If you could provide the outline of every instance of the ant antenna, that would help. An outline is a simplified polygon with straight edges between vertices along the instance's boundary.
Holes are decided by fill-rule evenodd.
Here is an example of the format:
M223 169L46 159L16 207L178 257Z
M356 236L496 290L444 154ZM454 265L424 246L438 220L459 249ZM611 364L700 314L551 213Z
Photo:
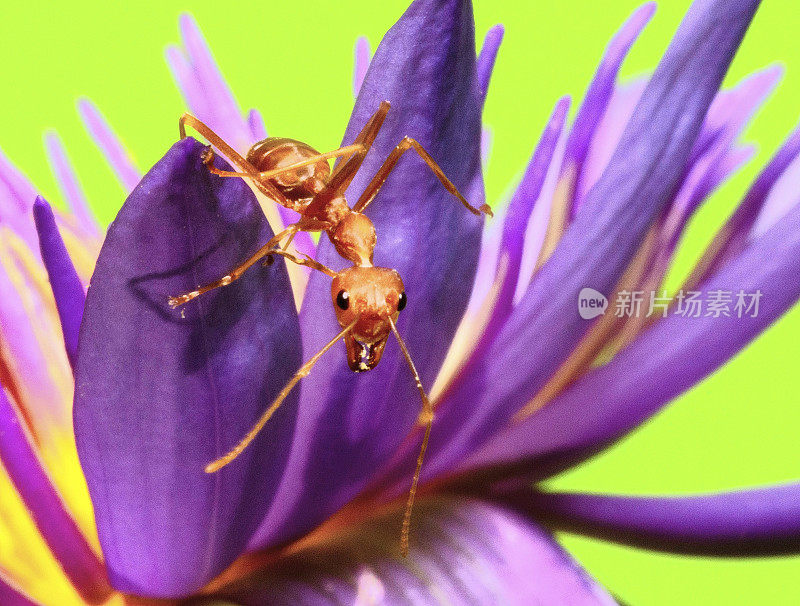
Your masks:
M210 474L218 471L233 461L246 449L289 394L295 385L303 378L308 375L315 364L325 352L329 350L335 343L346 336L360 319L356 317L354 321L340 332L318 352L301 367L293 377L281 391L269 407L262 415L251 429L237 445L226 454L205 466L205 472Z
M393 320L389 316L388 321L413 375L423 403L423 409L418 418L418 422L425 424L425 431L417 463L404 513L401 534L401 553L403 557L407 557L409 550L409 539L411 516L422 466L430 435L434 416L431 403L422 385L421 380L405 344L399 333Z

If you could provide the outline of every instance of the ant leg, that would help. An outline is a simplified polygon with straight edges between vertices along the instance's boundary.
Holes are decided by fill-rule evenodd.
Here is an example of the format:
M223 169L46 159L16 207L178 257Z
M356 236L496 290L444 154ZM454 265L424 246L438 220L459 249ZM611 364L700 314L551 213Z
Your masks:
M230 463L238 457L253 440L289 394L295 385L303 378L308 375L313 367L323 354L327 351L338 341L346 336L352 329L358 321L358 317L352 323L341 331L318 352L302 366L282 390L269 407L262 415L251 429L237 445L226 454L205 466L205 473L214 473Z
M418 418L418 423L426 425L424 435L405 509L401 533L401 553L405 558L408 554L411 516L422 466L430 435L434 416L433 407L422 385L421 380L405 344L399 333L393 320L389 317L390 327L395 336L413 375L423 403L422 410Z
M442 170L426 150L415 140L409 137L405 137L389 155L366 188L353 208L353 212L362 212L373 200L403 154L410 149L414 149L422 159L429 167L448 191L460 200L464 207L474 214L479 216L481 212L493 217L491 209L487 204L483 204L480 208L476 208L470 204L447 177Z
M336 277L337 273L331 269L315 260L304 253L302 259L288 252L284 249L275 249L266 254L271 255L277 255L282 256L299 265L306 266L322 272L331 277ZM288 241L286 245L288 247Z
M197 118L188 113L184 113L179 120L179 127L181 139L186 137L185 125L189 125L215 147L233 164L242 171L241 177L251 179L257 188L264 194L280 205L299 212L296 204L290 201L276 188L267 182L263 182L259 179L258 172L246 159L237 152L209 127ZM218 171L213 165L214 152L210 148L204 153L203 161L212 173Z
M176 308L190 301L211 290L228 285L241 277L247 269L248 269L259 260L271 252L275 245L280 243L286 237L292 235L301 229L300 223L290 226L286 229L273 237L252 256L243 263L235 268L228 274L213 282L187 293L177 296L169 297L168 303L172 308Z
M343 159L341 163L335 168L328 183L327 190L334 192L342 192L348 187L361 165L379 132L390 108L390 103L384 100L373 115L367 122L354 141L354 145L360 144L364 150L356 152L351 156Z

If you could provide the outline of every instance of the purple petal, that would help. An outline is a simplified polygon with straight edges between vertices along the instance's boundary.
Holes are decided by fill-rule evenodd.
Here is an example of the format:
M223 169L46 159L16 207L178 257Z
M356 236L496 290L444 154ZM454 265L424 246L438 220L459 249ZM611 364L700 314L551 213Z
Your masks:
M267 133L263 118L260 112L256 109L251 109L248 114L248 123L254 141L259 141L267 138Z
M99 235L99 229L92 213L89 209L88 203L61 141L53 131L45 134L45 145L51 168L71 211L76 217L83 228L92 235Z
M266 512L286 460L296 412L296 398L290 396L259 437L236 461L216 474L205 474L204 466L229 450L242 438L301 363L299 327L285 266L279 261L269 267L255 266L232 285L207 294L175 311L167 306L167 296L183 293L224 275L268 240L272 233L248 186L241 180L214 177L201 163L202 144L190 138L176 143L133 191L109 229L87 295L76 372L75 427L78 449L93 501L100 540L113 585L119 590L148 596L179 597L197 590L232 562L240 554Z
M110 165L124 189L129 192L137 185L141 178L141 174L134 164L129 154L102 114L90 100L83 98L78 101L78 109L85 127L88 131Z
M486 35L478 58L476 67L478 80L478 87L479 93L483 101L485 101L498 52L504 36L504 28L502 24L497 24L488 30Z
M589 146L596 129L606 111L614 90L615 82L621 66L630 49L655 12L657 5L653 2L649 2L637 8L609 43L602 60L581 104L566 144L562 174L570 173L577 177L588 152Z
M470 202L478 207L484 200L480 161L480 107L475 70L473 19L470 3L463 0L416 0L387 34L376 51L355 106L344 140L350 142L385 98L393 105L369 155L347 194L354 200L392 149L407 135L419 140ZM344 346L334 348L303 383L300 416L289 475L265 529L271 540L303 532L321 521L354 496L397 447L417 417L421 404L411 374L394 339L390 339L380 365L370 372L356 375L345 364ZM466 211L412 151L400 162L367 212L377 229L376 265L397 269L404 281L409 303L397 324L409 349L426 388L432 385L469 299L478 256L483 221ZM310 279L302 313L304 356L310 357L339 330L332 308L329 278L317 272ZM333 268L344 266L326 238L319 248L318 259ZM406 470L410 480L413 465Z
M744 557L795 554L800 553L800 483L722 493L690 496L666 497L616 496L612 495L541 493L524 490L513 495L510 500L534 518L561 530L579 533L647 549L694 555Z
M204 110L196 116L205 122L236 149L242 153L254 142L250 137L250 130L235 99L233 94L225 81L197 24L191 15L185 13L180 16L179 27L189 63L191 67L191 76L196 82L200 92L205 98Z
M7 606L41 606L29 598L19 589L9 582L4 579L2 572L0 572L0 604Z
M581 289L588 287L609 294L640 244L649 226L671 198L710 103L758 4L757 0L701 0L693 4L644 93L602 178L591 190L577 216L493 343L482 351L473 371L440 402L429 448L428 474L441 473L487 440L533 397L574 349L590 324L580 317L575 302ZM465 419L465 406L471 411Z
M496 317L504 319L510 313L520 272L527 220L531 216L535 203L539 197L561 134L570 104L570 97L566 96L557 102L524 175L510 203L504 226L500 254L507 259L508 267L494 312ZM490 326L489 332L493 333L499 326Z
M355 59L353 78L353 92L354 98L358 96L370 63L371 54L369 42L366 37L360 36L356 41L354 53Z
M31 515L43 538L76 590L90 603L104 602L111 592L102 563L94 553L69 513L49 478L33 448L27 431L4 390L0 386L0 460ZM2 581L0 581L0 597L2 597Z
M37 195L33 211L36 228L39 235L40 250L55 299L63 334L67 355L73 368L75 367L79 330L85 302L85 295L83 286L73 265L60 234L50 207L43 198Z
M400 518L396 513L366 520L345 533L339 533L315 547L307 547L284 558L272 566L220 591L221 597L246 606L269 604L420 604L443 603L456 605L497 604L517 605L546 604L593 605L615 603L606 591L595 581L539 526L504 508L474 500L441 499L421 501L415 515L413 542L408 558L401 558L396 544Z
M719 253L717 260L708 267L704 273L706 277L740 253L753 237L762 234L790 209L798 199L796 188L791 186L795 180L798 167L796 161L800 152L800 128L796 128L773 156L754 182L739 206L724 227L730 234L730 240ZM790 184L787 190L779 191L778 185ZM775 206L782 207L782 212L776 212ZM765 207L769 201L770 207Z
M606 365L588 373L543 409L512 428L499 434L473 463L493 461L519 461L515 468L531 470L530 459L544 457L548 460L536 463L536 476L549 475L585 459L628 433L654 414L675 397L691 387L723 364L790 308L800 296L800 280L796 271L800 261L800 207L796 207L782 220L698 289L704 293L720 290L732 292L731 317L687 317L674 314L658 322ZM757 317L739 316L734 307L739 291L746 293L761 292Z
M202 86L196 79L193 68L179 47L171 45L165 49L165 58L175 81L190 111L197 116L204 116L208 114L209 101L206 97Z

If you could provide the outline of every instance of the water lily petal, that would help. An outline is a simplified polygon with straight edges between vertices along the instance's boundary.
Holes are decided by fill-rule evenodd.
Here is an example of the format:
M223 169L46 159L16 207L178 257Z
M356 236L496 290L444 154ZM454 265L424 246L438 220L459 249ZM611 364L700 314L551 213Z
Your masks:
M416 0L385 36L371 62L344 138L349 143L385 98L393 105L368 157L348 191L352 200L361 192L384 159L406 134L419 140L470 202L479 207L484 198L479 152L481 108L475 72L474 29L471 5L467 0ZM370 372L356 375L347 368L343 345L333 348L302 385L301 412L289 472L277 502L278 507L266 524L269 532L296 534L314 526L352 497L396 448L417 417L421 404L413 379L395 341L390 338L380 364ZM407 344L425 387L430 388L443 360L469 298L477 261L483 221L465 210L412 151L404 156L367 212L377 228L376 265L397 269L404 280L409 304L398 320L398 329ZM304 354L308 359L339 331L331 303L330 278L315 271L311 278L302 311ZM332 268L345 266L325 237L319 248L318 259Z
M78 110L85 127L113 170L126 192L130 192L138 183L141 178L141 173L136 167L131 157L96 106L89 99L81 98L78 102Z
M65 506L42 465L32 445L30 437L19 415L0 386L0 460L29 511L46 543L60 564L64 572L79 593L90 603L104 602L111 592L102 562L94 553Z
M369 42L366 37L361 36L357 38L354 51L355 59L353 77L353 94L356 98L359 93L371 60L371 52Z
M510 202L504 223L499 264L505 256L508 266L494 311L495 317L505 319L510 312L520 272L527 220L531 216L534 206L540 195L562 131L571 100L569 96L564 96L557 102L528 165L525 173ZM493 333L499 326L489 326L488 333Z
M278 261L270 267L255 266L233 284L207 294L177 310L169 309L166 299L223 276L268 240L272 233L249 187L241 180L214 177L201 163L202 145L191 138L176 143L135 188L110 227L88 291L76 371L75 426L78 449L96 513L99 536L114 587L140 595L170 597L183 596L201 587L237 557L265 514L286 460L296 411L295 399L291 396L252 445L237 460L216 474L205 474L204 466L229 450L246 433L300 364L299 325L284 264Z
M368 519L345 532L328 538L318 546L305 548L221 591L221 596L241 605L330 603L339 604L416 604L446 603L455 605L500 604L516 605L547 604L594 605L615 603L606 591L595 581L558 545L550 534L508 509L475 500L439 499L421 501L416 512L412 546L408 559L399 556L397 542L400 515L398 511L375 518L366 513Z
M204 121L238 151L245 151L254 142L250 137L251 133L237 102L220 71L215 61L208 45L194 18L187 13L180 15L179 26L189 65L198 90L205 97L204 112L191 106Z
M594 134L606 111L615 88L615 83L622 64L633 44L654 15L657 6L655 2L648 2L639 7L627 20L609 43L601 62L589 86L576 116L566 144L562 174L573 180L570 186L574 188L576 180L580 174Z
M85 301L85 295L82 283L71 261L56 224L52 210L46 201L39 196L35 201L33 211L36 228L39 235L40 250L55 299L60 320L67 354L74 369L77 352L78 336Z
M494 461L518 462L514 466L525 474L532 469L530 459L536 458L536 477L554 473L583 460L622 437L654 414L675 397L721 366L791 307L800 296L800 280L796 271L800 261L800 207L796 207L787 216L697 290L705 293L700 297L708 301L708 293L719 291L731 292L730 317L695 317L673 314L655 324L606 365L588 373L543 409L512 428L499 433L472 463ZM739 291L746 293L761 293L756 317L751 317L753 312L739 314L734 310Z
M545 384L581 338L590 324L580 317L576 304L579 291L587 286L609 294L638 247L650 225L673 194L707 110L734 53L758 5L758 0L700 0L693 4L648 85L602 178L590 191L578 215L491 346L484 349L474 371L440 403L429 450L433 454L427 467L428 474L444 471L491 436ZM468 401L470 413L464 413Z
M498 24L489 29L486 34L478 57L476 67L478 82L478 88L481 98L485 101L497 56L501 44L504 36L504 25Z
M67 156L66 151L59 137L53 132L47 132L45 136L45 146L52 171L59 185L72 213L74 214L82 228L89 234L93 236L99 234L99 229L93 214L89 208L88 203L73 167Z
M800 554L800 482L767 487L712 494L684 496L626 496L591 494L543 493L523 490L515 493L511 500L535 519L560 530L575 532L629 545L674 553L709 556L732 556L737 557Z

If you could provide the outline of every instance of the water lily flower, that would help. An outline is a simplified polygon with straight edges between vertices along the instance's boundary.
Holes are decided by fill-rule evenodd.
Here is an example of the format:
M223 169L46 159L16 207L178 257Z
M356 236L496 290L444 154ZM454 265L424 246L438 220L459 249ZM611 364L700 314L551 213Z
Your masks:
M623 84L616 79L626 54L655 11L652 3L639 8L613 37L571 125L566 125L570 99L559 99L509 205L488 226L461 208L417 158L404 158L368 211L378 233L375 264L398 269L404 280L409 302L397 323L423 381L435 394L436 417L412 524L411 553L403 559L398 540L404 500L422 432L415 423L421 403L397 343L390 341L377 368L357 376L348 370L343 348L334 348L289 397L248 450L220 473L206 474L203 467L235 444L302 363L338 332L327 276L306 273L281 261L252 268L239 280L172 311L166 299L225 274L295 216L253 192L244 180L212 176L202 162L203 144L191 138L176 142L143 178L97 109L86 100L78 106L87 127L130 195L105 235L94 220L58 138L49 135L46 144L70 212L53 211L12 163L0 156L0 534L0 600L3 605L130 603L288 604L303 603L613 604L615 599L556 542L552 531L565 529L649 549L716 556L800 553L800 483L697 496L642 497L546 492L537 483L585 460L619 440L742 349L800 298L800 205L779 183L797 177L800 131L792 133L764 169L685 282L691 292L759 292L759 313L617 315L609 309L588 320L580 314L579 297L585 288L608 300L626 292L659 290L690 216L753 152L738 136L781 75L770 67L721 92L721 81L759 4L757 0L695 0L653 75ZM504 30L491 29L477 58L470 0L414 0L371 57L363 41L356 46L355 106L343 140L349 143L384 98L393 104L386 123L348 193L357 195L391 149L407 134L419 140L473 204L483 204L481 111ZM190 109L241 152L266 135L259 113L242 114L191 17L181 18L182 46L168 49L167 59ZM328 242L299 234L293 245L337 270L345 265Z

